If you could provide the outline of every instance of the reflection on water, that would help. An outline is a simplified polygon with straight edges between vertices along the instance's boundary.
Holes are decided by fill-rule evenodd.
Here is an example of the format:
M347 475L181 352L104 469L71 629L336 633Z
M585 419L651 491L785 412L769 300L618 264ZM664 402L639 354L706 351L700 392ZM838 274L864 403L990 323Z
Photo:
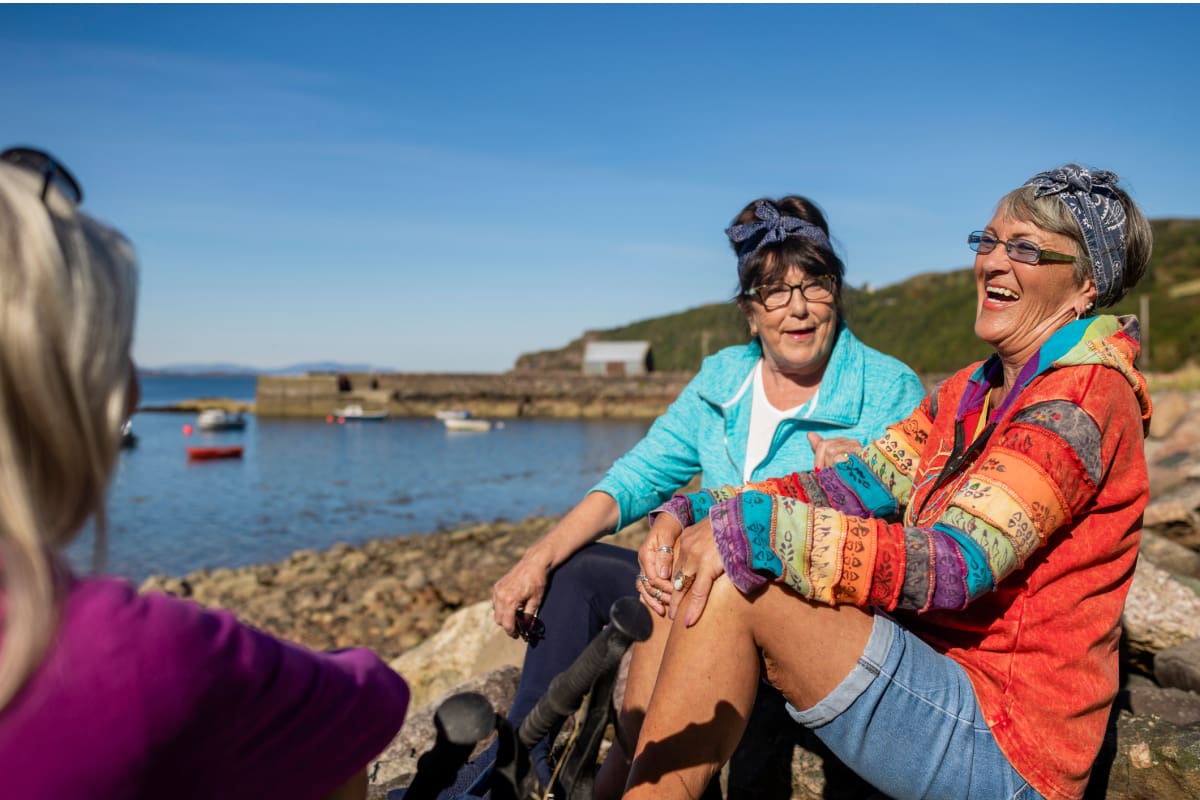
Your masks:
M202 567L234 566L280 559L299 548L324 548L337 541L359 542L376 537L444 529L465 523L564 512L601 478L608 465L641 438L650 423L564 420L511 420L487 433L451 433L434 419L400 419L339 425L307 420L258 420L251 416L244 431L182 435L182 426L194 422L194 415L141 413L134 418L138 447L121 453L109 499L108 570L139 580L151 573L183 574ZM242 444L246 450L240 460L188 462L184 446ZM91 532L69 549L72 563L81 570L90 566Z

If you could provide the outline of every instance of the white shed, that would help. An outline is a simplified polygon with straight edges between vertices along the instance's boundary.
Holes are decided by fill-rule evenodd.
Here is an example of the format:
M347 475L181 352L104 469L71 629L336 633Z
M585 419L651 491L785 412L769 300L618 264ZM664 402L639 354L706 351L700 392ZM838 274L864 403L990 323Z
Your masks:
M585 344L583 359L583 374L588 375L599 375L622 376L646 374L650 369L650 343L646 341L592 341Z

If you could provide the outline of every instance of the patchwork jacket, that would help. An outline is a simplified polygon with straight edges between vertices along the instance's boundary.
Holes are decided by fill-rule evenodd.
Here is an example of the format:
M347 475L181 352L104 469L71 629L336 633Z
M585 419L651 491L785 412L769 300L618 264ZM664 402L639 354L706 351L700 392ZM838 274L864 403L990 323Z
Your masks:
M1000 406L979 423L988 390L1002 378L998 357L955 374L884 436L838 467L680 497L661 508L686 525L708 513L728 576L744 592L774 579L815 603L869 605L893 614L899 622L964 667L995 738L1015 769L1049 800L1082 798L1118 686L1117 651L1122 610L1133 574L1148 488L1142 441L1152 409L1144 380L1132 364L1139 351L1137 320L1103 316L1074 322L1057 331L1030 362Z

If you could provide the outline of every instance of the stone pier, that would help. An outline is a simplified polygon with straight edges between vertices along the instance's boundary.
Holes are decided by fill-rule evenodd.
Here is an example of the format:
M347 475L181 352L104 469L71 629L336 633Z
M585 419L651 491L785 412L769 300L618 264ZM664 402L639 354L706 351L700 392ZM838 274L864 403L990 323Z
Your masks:
M401 373L324 373L301 376L259 376L257 384L255 411L259 417L325 417L338 408L357 403L367 410L387 409L392 416L427 417L442 409L463 408L480 417L499 418L530 417L573 418L648 419L659 416L678 395L692 375L688 373L659 373L630 377L589 376L567 373L445 374Z

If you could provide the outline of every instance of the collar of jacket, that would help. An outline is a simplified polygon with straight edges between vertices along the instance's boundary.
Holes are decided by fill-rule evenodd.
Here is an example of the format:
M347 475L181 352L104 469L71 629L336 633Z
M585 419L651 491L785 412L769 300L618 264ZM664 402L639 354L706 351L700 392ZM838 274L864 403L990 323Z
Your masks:
M862 414L865 361L862 345L843 322L839 319L836 341L820 383L818 405L813 415L801 418L808 422L849 428L857 423ZM761 342L756 338L737 354L721 365L722 371L698 390L703 399L717 408L729 420L740 415L743 406L748 409L750 404L744 403L752 389L753 368L762 356Z
M1084 364L1102 365L1119 371L1130 385L1140 404L1144 423L1148 424L1151 411L1150 397L1144 378L1134 365L1140 350L1140 325L1135 316L1100 315L1070 322L1054 333L1024 367L998 412L1002 414L1035 378L1053 369ZM979 408L988 389L1003 377L999 356L994 354L975 370L960 401L957 416L959 420Z

